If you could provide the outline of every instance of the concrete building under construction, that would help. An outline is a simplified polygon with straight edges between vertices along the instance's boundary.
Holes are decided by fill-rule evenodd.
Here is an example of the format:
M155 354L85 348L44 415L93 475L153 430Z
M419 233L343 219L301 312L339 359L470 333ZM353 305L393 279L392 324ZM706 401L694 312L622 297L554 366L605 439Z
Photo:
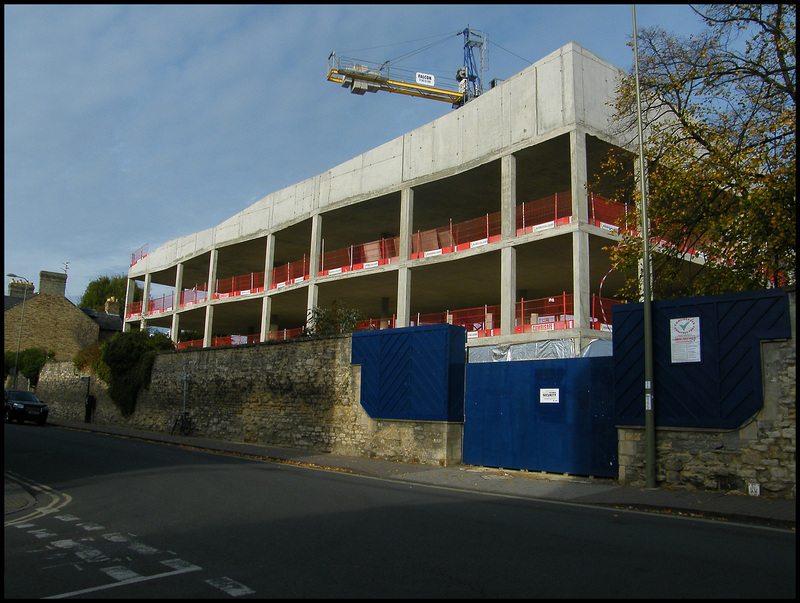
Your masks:
M290 338L302 332L311 309L330 307L336 301L363 312L367 328L389 328L449 322L466 326L471 356L491 350L517 350L521 357L575 357L591 339L610 339L611 309L623 277L612 270L606 247L618 239L618 221L630 207L598 196L587 186L610 148L624 144L613 134L612 105L620 70L577 44L570 43L448 114L316 176L268 195L215 227L169 241L155 250L134 253L128 276L125 331L145 325L169 328L175 342L182 330L203 333L203 338L181 343L181 347L227 345ZM173 293L153 297L153 284L169 287ZM144 290L144 302L132 302L137 281Z

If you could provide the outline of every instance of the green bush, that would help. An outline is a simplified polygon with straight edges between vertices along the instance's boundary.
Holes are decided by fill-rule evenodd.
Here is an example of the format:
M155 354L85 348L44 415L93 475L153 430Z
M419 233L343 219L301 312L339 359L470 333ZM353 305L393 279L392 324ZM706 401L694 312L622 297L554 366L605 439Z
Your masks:
M309 313L308 321L309 325L304 331L305 336L315 335L322 336L351 333L358 330L358 323L364 320L364 315L360 310L347 307L346 303L334 299L331 308L314 307Z
M109 369L109 396L125 417L134 413L136 400L140 388L149 384L155 356L159 351L174 350L174 344L166 335L160 334L150 335L144 331L118 333L102 346L102 361Z
M97 342L79 351L74 360L74 365L77 371L81 371L91 370L97 377L107 383L110 381L110 369L102 360L103 347L106 342Z

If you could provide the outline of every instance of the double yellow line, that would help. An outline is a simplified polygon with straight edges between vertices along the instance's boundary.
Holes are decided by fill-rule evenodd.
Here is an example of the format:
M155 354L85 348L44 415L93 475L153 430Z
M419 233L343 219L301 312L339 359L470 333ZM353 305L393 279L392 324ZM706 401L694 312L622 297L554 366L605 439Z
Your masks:
M49 497L50 501L47 505L43 506L37 504L36 508L26 515L8 521L4 521L4 526L12 526L24 523L57 511L71 502L72 498L70 495L56 491L48 486L33 481L9 471L4 471L4 478L14 482L23 488L34 492L37 502L40 495L43 497Z

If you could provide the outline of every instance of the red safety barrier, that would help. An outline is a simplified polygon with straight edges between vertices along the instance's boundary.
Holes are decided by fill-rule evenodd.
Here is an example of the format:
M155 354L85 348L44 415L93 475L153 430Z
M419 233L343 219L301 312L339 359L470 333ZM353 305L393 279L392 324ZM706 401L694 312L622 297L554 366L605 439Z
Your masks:
M303 331L303 327L300 327L292 329L285 329L276 331L272 331L268 332L267 337L267 341L281 341L295 338L301 335Z
M217 299L260 292L264 289L264 272L257 272L244 275L218 279L215 286L215 292L212 299Z
M518 205L516 209L516 224L517 236L535 231L548 229L560 225L572 223L572 199L570 190Z
M396 320L394 316L390 318L374 319L368 319L357 323L357 331L375 330L379 330L395 328Z
M442 324L451 324L465 327L468 338L475 337L482 337L500 334L500 306L485 306L477 308L448 311L428 314L418 314L411 317L411 326Z
M498 212L456 224L451 221L450 225L425 231L419 231L412 235L411 259L415 259L459 251L480 246L500 240L501 232L501 213Z
M612 320L612 309L614 305L622 304L626 301L604 298L592 294L591 318L592 324L592 328L596 330L611 330Z
M396 262L399 258L399 237L392 237L339 249L320 253L319 276L334 274L378 266Z
M588 199L589 203L589 222L599 227L608 229L616 234L620 229L627 232L635 231L637 226L634 212L634 208L626 204L608 199L593 193L589 193Z
M299 260L279 266L273 268L272 277L270 288L272 289L279 288L307 280L309 276L309 261L304 253L302 260Z
M142 259L148 255L148 245L146 244L136 251L131 254L131 262L130 266L135 265L138 261Z
M136 317L142 314L143 301L139 301L137 302L132 302L127 305L126 310L126 318Z
M181 307L206 301L208 298L207 284L203 282L202 286L195 285L192 289L185 289L181 292L180 301L180 305Z
M534 331L560 330L574 327L574 315L573 296L562 291L562 294L551 297L531 300L521 300L515 304L515 333L524 333Z
M155 314L173 310L174 306L174 293L164 295L160 298L150 300L148 304L148 314Z
M199 348L203 348L203 339L198 339L200 340L195 340L180 342L176 344L176 349Z

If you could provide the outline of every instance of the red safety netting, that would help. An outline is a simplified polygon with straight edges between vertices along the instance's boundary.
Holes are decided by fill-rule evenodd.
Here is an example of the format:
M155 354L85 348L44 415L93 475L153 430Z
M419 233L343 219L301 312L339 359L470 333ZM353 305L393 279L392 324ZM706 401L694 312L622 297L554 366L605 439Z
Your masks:
M320 254L320 261L319 274L323 275L339 269L343 271L354 270L386 264L397 260L399 255L399 237L392 237L335 250L327 251Z
M454 251L459 251L482 244L499 240L501 233L501 213L497 212L456 224L451 221L450 225L424 231L419 231L411 236L411 249L412 259L431 251L440 251L445 254Z
M148 314L159 313L172 310L174 306L174 292L169 294L166 294L161 297L150 300L148 306Z
M137 302L132 302L126 305L126 317L129 318L135 316L141 315L142 313L143 301L139 301Z
M550 227L571 222L572 215L572 198L570 190L518 205L516 209L516 227L518 235L525 234L533 231L538 227Z
M274 331L267 332L267 341L279 341L291 339L295 338L301 335L303 331L303 327L300 327L292 329L286 329Z
M136 251L131 254L131 266L132 266L142 259L148 255L148 245L146 244Z
M469 332L490 332L500 328L500 305L475 308L424 314L411 315L411 326L442 324L451 324L464 327Z
M198 339L200 340L195 340L180 342L176 344L176 349L199 348L203 348L203 339Z
M607 199L599 195L590 192L588 197L589 207L589 222L601 227L605 224L606 225L618 227L625 231L636 231L635 215L632 207L626 204Z
M368 319L357 323L357 330L359 331L388 329L395 328L396 320L394 316L390 318L374 319Z
M215 295L236 294L240 294L246 292L254 292L263 290L264 284L264 272L257 272L244 275L231 277L217 280L215 288Z
M279 266L273 268L271 284L271 288L275 288L289 284L306 280L309 275L309 263L305 253L303 258L287 264Z
M200 286L196 285L191 289L184 289L181 293L180 306L197 303L205 301L208 297L207 284L204 283Z

